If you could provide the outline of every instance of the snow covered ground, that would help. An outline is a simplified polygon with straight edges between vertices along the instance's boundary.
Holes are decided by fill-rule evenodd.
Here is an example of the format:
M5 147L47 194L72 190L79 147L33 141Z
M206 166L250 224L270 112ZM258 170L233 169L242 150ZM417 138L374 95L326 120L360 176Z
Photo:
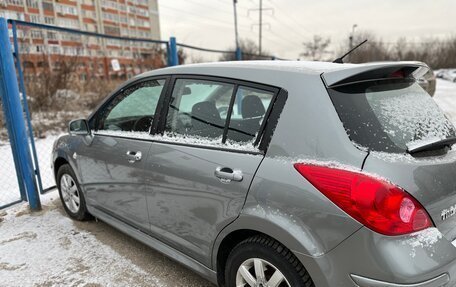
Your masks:
M214 286L203 279L171 260L101 222L92 221L82 223L73 221L66 217L57 196L57 192L53 191L42 197L44 208L42 212L30 215L26 204L17 205L0 212L0 286L198 286ZM20 198L9 145L1 145L0 150L0 206L3 199ZM435 100L456 125L456 84L438 79ZM49 164L52 144L57 136L49 136L44 139L38 139L36 143L44 185L46 187L54 184Z
M55 190L42 197L44 207L42 212L30 214L25 204L15 206L0 212L0 286L82 286L87 287L116 286L214 286L182 266L101 222L92 221L86 222L76 222L70 219L65 214Z
M434 99L440 107L445 113L452 121L456 126L456 84L442 79L437 79L437 84L436 93Z

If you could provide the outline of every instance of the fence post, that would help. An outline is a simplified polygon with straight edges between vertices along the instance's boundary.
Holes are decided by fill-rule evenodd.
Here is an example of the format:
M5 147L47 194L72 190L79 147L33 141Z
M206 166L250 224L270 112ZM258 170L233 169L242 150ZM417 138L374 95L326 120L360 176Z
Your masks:
M241 48L237 47L239 48L236 48L236 60L238 61L242 61L242 52Z
M36 151L33 129L31 122L31 117L28 105L27 99L26 90L24 82L24 78L21 66L20 54L17 35L17 26L15 21L13 21L12 24L13 40L15 57L16 61L16 68L18 73L19 79L19 87L22 94L22 103L26 117L28 130L32 152L33 160L35 164L34 168L34 172L37 178L38 188L40 193L43 193L43 189L41 179L41 175L38 161L38 157Z
M12 149L18 154L15 158L15 164L19 165L21 174L17 174L19 181L23 181L23 185L25 188L31 210L40 210L41 206L39 196L36 185L31 155L26 133L26 129L22 105L21 103L17 78L11 46L7 22L4 18L0 18L0 97L2 101L5 114L6 122Z
M178 53L177 46L176 38L174 37L170 37L169 44L169 66L175 66L179 65Z

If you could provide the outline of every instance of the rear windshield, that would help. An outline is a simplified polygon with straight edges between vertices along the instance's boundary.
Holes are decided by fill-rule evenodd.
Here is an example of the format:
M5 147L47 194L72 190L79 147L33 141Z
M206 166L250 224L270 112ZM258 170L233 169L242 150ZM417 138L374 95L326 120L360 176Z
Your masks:
M437 137L444 138L455 136L455 129L453 125L446 117L430 96L415 81L403 79L394 80L373 81L344 86L329 90L330 96L349 137L355 143L370 150L394 153L406 153L408 143Z

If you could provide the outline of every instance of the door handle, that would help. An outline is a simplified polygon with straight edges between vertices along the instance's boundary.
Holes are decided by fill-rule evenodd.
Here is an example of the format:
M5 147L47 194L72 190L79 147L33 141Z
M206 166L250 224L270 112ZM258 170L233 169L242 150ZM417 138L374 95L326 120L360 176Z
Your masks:
M230 168L226 167L222 168L223 167L217 167L214 173L214 175L218 178L219 178L222 183L228 183L232 181L236 181L239 182L243 180L243 175L241 170L234 170Z
M133 163L142 159L142 155L141 151L127 151L126 156L127 154L128 161L129 163Z

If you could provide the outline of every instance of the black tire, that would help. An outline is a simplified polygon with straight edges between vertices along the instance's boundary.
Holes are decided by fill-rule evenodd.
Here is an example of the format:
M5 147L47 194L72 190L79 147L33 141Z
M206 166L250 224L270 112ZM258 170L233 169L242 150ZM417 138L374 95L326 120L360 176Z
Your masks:
M315 286L310 276L304 267L291 251L275 240L269 237L261 235L256 235L245 240L238 244L231 252L227 260L225 274L225 287L235 287L237 272L242 263L251 258L258 258L267 261L276 267L285 277L285 278L292 287L313 287Z
M79 183L75 174L73 170L69 164L64 164L58 170L56 179L57 187L59 191L59 195L63 206L66 212L71 218L79 221L83 221L87 220L92 219L92 217L87 210L85 198L83 193L81 190ZM79 206L76 212L70 210L65 202L63 197L62 192L61 180L64 175L69 175L73 180L77 188L79 200Z

